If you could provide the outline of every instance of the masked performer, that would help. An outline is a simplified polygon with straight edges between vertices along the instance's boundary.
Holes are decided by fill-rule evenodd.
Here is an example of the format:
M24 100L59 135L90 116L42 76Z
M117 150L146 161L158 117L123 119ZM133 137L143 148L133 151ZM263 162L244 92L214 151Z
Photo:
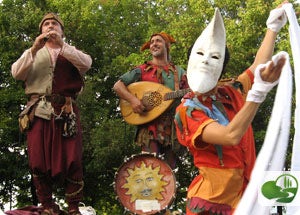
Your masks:
M264 100L267 94L278 82L285 59L283 55L278 56L274 62L270 60L272 56L277 33L286 22L286 18L282 8L277 8L271 12L267 22L268 28L264 39L253 64L236 79L232 84L217 85L222 71L225 57L226 41L225 29L220 12L217 8L212 20L196 41L192 48L187 70L188 83L192 91L182 101L181 105L177 107L175 119L178 138L181 144L188 148L193 157L194 164L199 170L199 175L195 177L189 187L187 197L187 215L206 214L232 214L238 203L248 183L255 160L255 146L251 123L260 105Z

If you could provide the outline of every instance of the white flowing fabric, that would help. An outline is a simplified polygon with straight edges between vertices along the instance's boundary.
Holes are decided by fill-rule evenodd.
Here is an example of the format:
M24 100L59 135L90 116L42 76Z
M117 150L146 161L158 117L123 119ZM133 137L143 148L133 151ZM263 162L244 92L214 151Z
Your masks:
M300 56L300 28L293 8L291 4L284 5L285 10L290 24L289 28L290 40L292 51L294 62L294 72L296 89L295 96L296 100L295 117L294 127L295 131L293 143L292 155L291 164L291 171L300 171L300 161L299 157L300 151L300 109L299 105L300 101L300 89L299 85L300 77L300 60L299 62ZM295 215L300 214L300 207L296 207L288 206L286 215Z
M251 177L249 184L234 214L237 215L269 215L271 207L263 206L258 203L258 193L263 182L266 171L282 171L284 167L286 152L289 139L291 115L292 82L292 73L287 53L287 61L281 75L276 95L275 100L264 143L258 155ZM296 88L300 79L299 67L300 61L298 60L300 56L300 43L299 39L300 35L300 29L291 3L283 5L289 20L290 28L290 40L293 53L294 64ZM296 153L299 157L300 148L300 144L299 140L300 136L298 129L300 125L299 114L299 100L300 92L296 90L296 94L295 129L295 136L293 148L292 166L292 170L300 170L300 159L296 160ZM287 209L289 215L293 215L300 214L300 209L295 207Z
M291 108L292 86L292 74L289 62L289 58L287 53L285 53L287 60L282 72L277 89L275 100L270 120L268 126L265 138L264 143L258 155L254 168L252 172L250 181L244 194L234 214L237 215L260 215L269 214L270 207L263 206L258 203L258 195L259 189L263 182L266 171L282 171L284 165L287 146L289 138L289 134L291 117Z

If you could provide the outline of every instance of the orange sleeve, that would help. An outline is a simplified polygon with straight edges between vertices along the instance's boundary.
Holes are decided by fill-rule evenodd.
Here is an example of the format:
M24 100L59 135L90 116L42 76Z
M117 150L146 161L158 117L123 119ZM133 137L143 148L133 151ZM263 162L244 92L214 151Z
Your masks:
M248 92L251 88L254 80L254 76L250 69L246 69L248 70L245 70L242 74L238 76L237 81L239 81L243 86L243 90L242 94L245 101Z

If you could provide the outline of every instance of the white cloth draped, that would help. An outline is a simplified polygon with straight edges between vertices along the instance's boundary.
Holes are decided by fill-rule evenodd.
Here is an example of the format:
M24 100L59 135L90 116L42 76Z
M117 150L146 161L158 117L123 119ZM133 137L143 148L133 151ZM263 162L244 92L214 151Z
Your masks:
M292 87L292 73L287 53L287 59L286 64L283 69L279 82L271 117L268 126L267 131L263 145L259 153L252 173L250 182L234 214L237 215L265 215L270 214L271 207L261 205L258 201L258 193L259 195L261 185L263 184L266 171L283 171L287 147L288 146L290 129L291 117ZM300 135L298 129L300 125L299 112L300 93L298 85L300 80L300 61L298 60L300 56L300 29L293 9L292 4L288 3L283 6L288 17L290 28L289 26L290 40L294 62L294 66L296 91L295 130L292 161L291 165L293 170L300 170L300 159L295 157L299 156L300 148ZM287 214L291 215L300 214L300 207L287 207Z
M286 53L287 60L282 72L277 89L275 100L270 120L268 126L265 138L264 143L258 155L254 168L252 172L250 181L244 194L234 214L237 215L260 215L269 214L270 207L261 206L258 202L258 192L260 192L259 188L263 183L266 171L281 171L284 165L287 146L289 138L289 134L291 117L291 108L292 86L292 74L289 62L288 54Z
M299 62L300 56L300 29L292 4L288 4L284 6L290 24L289 29L290 41L294 63L294 73L296 89L295 94L296 105L294 115L295 119L294 124L295 133L294 136L292 153L291 166L291 171L300 171L300 161L299 157L300 151L300 130L299 132L300 126L300 109L299 105L300 101L300 89L299 85L300 79L300 60ZM288 206L286 214L289 215L295 215L300 214L300 207L296 207Z

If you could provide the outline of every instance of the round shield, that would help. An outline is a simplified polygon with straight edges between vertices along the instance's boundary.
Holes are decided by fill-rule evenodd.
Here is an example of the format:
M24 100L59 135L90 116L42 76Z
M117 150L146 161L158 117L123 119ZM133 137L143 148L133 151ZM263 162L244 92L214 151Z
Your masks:
M175 197L176 189L176 180L173 172L169 165L166 162L152 154L141 154L139 155L135 155L128 159L118 170L115 175L115 191L121 204L128 210L136 214L153 214L157 213L171 205Z

